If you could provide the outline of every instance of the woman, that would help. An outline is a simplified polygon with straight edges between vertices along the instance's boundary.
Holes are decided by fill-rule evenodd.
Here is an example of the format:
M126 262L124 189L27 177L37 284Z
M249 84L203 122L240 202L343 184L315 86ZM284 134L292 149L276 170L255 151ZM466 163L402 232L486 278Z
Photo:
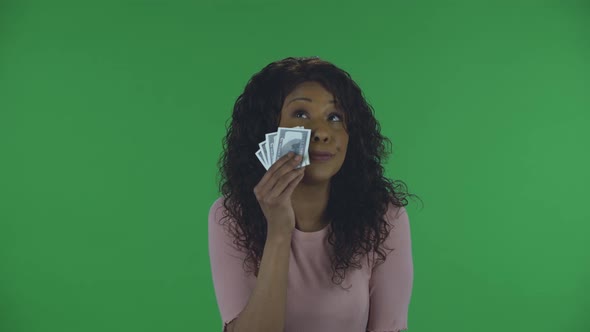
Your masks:
M408 194L385 177L381 161L388 155L383 142L391 142L380 134L380 127L360 89L348 73L321 59L314 58L287 58L270 64L253 76L235 103L231 124L224 142L224 152L219 161L222 178L220 190L223 195L214 202L209 213L209 247L214 286L225 331L241 332L246 331L328 332L397 331L407 329L407 316L413 283L413 268L409 222L405 208ZM276 161L267 171L255 156L259 141L265 140L265 134L277 131L277 127L297 127L311 129L309 166L294 169L302 157L286 155ZM322 152L330 155L328 159L319 157Z

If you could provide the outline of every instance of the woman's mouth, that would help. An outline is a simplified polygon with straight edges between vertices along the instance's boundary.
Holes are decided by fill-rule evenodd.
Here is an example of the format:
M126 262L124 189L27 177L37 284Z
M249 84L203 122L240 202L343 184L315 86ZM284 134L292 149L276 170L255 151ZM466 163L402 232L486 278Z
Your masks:
M326 153L322 152L322 153L317 152L313 152L309 154L311 161L317 161L319 162L323 161L327 161L333 158L334 155L330 153Z

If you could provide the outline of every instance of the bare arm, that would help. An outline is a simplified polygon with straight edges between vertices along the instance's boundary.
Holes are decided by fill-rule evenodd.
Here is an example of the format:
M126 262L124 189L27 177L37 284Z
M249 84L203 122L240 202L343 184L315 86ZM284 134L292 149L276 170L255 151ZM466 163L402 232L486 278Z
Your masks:
M293 191L304 175L304 167L296 168L303 157L290 152L286 154L273 164L254 188L254 194L261 207L267 222L267 236L262 256L256 285L245 307L235 320L228 325L230 332L280 332L284 331L289 263L292 233L295 227L295 215L292 205L291 196Z
M271 228L267 237L261 261L256 285L250 298L244 309L235 320L228 325L228 332L278 332L284 330L286 303L287 283L288 279L289 259L291 243L291 232L274 230Z

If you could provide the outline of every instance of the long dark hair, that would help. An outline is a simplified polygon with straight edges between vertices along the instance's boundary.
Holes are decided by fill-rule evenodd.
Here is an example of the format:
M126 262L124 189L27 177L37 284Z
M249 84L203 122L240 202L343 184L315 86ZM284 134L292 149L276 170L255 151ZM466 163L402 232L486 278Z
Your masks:
M260 141L265 141L265 134L277 130L284 98L300 83L311 81L319 83L332 94L346 115L346 126L349 137L346 158L339 172L332 177L327 212L333 221L328 239L334 250L332 283L339 285L345 278L346 271L351 266L360 269L359 259L374 250L382 263L386 258L381 246L391 229L384 217L390 203L400 208L408 205L407 197L416 195L407 193L406 186L401 180L393 182L384 176L382 161L388 157L390 151L385 149L385 142L391 147L391 141L380 134L380 126L373 114L373 110L362 95L362 91L347 72L317 57L303 58L290 57L269 64L249 80L243 92L236 100L230 124L223 142L223 151L218 163L221 175L220 190L225 199L223 204L227 212L225 220L232 220L230 231L238 248L247 254L244 263L257 277L266 239L267 223L253 190L266 171L255 156Z

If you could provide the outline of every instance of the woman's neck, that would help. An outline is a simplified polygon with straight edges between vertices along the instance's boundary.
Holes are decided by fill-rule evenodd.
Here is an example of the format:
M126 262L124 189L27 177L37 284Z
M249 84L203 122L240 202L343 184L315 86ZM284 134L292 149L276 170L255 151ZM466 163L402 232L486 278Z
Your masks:
M327 217L327 208L330 190L330 181L312 184L305 184L300 182L293 192L291 199L296 218L296 228L301 231L306 232L312 232L320 230L326 226L330 221Z

